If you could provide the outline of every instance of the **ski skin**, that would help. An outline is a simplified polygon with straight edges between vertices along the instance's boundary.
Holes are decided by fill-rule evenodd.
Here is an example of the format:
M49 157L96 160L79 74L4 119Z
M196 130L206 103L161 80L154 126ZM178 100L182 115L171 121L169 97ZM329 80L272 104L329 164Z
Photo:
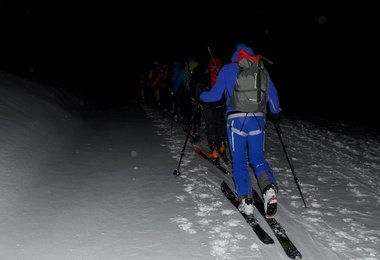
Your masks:
M288 257L292 259L301 259L302 257L301 253L299 251L289 238L287 235L285 230L280 224L274 217L266 217L264 206L263 202L259 194L253 189L252 191L254 203L255 206L266 221L272 230Z
M227 175L231 175L231 172L218 163L214 163L211 159L207 157L207 154L203 152L201 148L197 147L195 147L195 152L205 159L211 163L218 169L222 172Z
M240 214L244 217L246 221L251 227L261 241L265 244L273 244L274 240L270 237L266 231L262 229L262 227L258 224L258 220L253 216L248 216L238 210ZM237 210L238 209L238 205L239 203L235 194L224 181L223 181L221 185L221 189L223 193L234 206Z

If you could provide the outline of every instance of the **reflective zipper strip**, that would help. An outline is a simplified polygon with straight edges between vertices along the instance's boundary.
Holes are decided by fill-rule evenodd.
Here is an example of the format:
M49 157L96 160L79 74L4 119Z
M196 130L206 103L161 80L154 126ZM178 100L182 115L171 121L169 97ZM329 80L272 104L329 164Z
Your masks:
M265 149L265 131L263 134L263 145L262 150L264 153Z
M234 120L233 120L230 127L231 131L231 134L232 148L233 153L235 151L234 146L234 131L231 130L235 128L233 126L234 124Z

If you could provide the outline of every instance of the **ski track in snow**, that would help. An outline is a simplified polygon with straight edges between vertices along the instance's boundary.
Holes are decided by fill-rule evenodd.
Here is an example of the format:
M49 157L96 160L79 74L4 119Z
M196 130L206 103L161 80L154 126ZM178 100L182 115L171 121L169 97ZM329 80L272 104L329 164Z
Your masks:
M294 178L280 145L278 138L275 134L267 135L267 143L272 144L267 147L267 158L280 184L280 199L285 198L282 202L289 213L311 233L313 237L336 253L343 259L380 259L379 252L374 250L380 242L380 235L379 224L375 227L367 227L365 223L372 223L377 221L371 220L380 214L372 211L379 206L380 175L372 170L380 170L379 158L380 144L376 139L361 142L358 146L351 137L328 131L322 138L312 124L295 122L286 124L282 123L283 138L297 175L300 179L300 186L309 207L305 209L293 178ZM201 232L209 232L211 250L210 254L218 259L232 259L231 253L239 249L239 243L249 238L234 233L233 228L244 223L234 218L236 211L226 210L222 203L219 188L206 182L202 177L208 168L201 166L193 167L191 163L196 155L187 147L180 168L182 175L178 176L184 180L184 189L189 196L176 198L180 204L190 198L197 204L197 223L190 223L188 219L182 216L177 216L171 219L182 230L190 234ZM150 107L144 106L147 116L152 119L157 130L157 134L165 137L166 143L161 145L168 147L174 159L179 161L180 155L186 136L182 130L183 126L173 122L167 115ZM350 210L350 205L345 205L339 202L339 196L351 196L350 202L360 205L363 211ZM261 257L261 245L254 243L250 246L253 256ZM334 187L345 185L346 189L346 194L336 194ZM220 223L218 219L220 214L225 215L228 221ZM274 127L268 123L268 132L275 133ZM297 158L303 158L307 156L308 162L300 162ZM369 180L365 185L360 181L363 177ZM360 161L364 152L366 153L364 161Z

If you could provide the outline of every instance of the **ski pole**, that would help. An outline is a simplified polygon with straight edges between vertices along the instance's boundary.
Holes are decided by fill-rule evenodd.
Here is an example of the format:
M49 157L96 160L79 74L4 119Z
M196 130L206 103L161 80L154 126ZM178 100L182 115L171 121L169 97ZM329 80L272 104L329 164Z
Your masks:
M189 138L193 127L195 122L194 121L196 112L198 107L199 99L199 97L195 102L195 106L191 117L189 126L188 130L183 147L181 151L181 153L179 161L177 167L173 172L173 175L178 176L182 173L179 170L184 154L188 141Z
M207 49L208 47L208 51L210 55L212 60L213 60L214 66L218 74L219 74L219 70L215 60L211 51L210 47L208 45Z
M283 149L287 160L290 168L292 172L294 179L304 204L305 208L307 208L307 206L302 192L299 184L299 180L296 175L293 167L291 162L287 151L282 138L280 126L278 122L276 121L275 120L274 124L276 131L281 143Z
M214 66L217 72L218 75L220 71L215 60L213 55L209 46L207 46L208 51L212 60L214 64ZM226 88L224 91L223 97L221 98L225 99L227 94L229 94ZM227 145L227 141L226 144L226 148L230 146ZM202 106L203 116L204 114L203 108Z
M267 61L269 64L273 65L273 62L264 56L260 55L258 55L258 57L263 59Z
M171 120L170 133L170 138L172 138L173 127L173 123L174 119Z

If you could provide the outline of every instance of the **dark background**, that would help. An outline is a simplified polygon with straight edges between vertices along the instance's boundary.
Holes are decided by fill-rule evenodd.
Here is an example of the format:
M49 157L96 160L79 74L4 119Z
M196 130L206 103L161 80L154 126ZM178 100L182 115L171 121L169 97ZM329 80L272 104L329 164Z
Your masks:
M90 104L114 104L127 103L135 100L134 94L142 71L154 60L170 61L191 56L207 58L209 45L214 55L229 61L236 43L244 42L253 47L256 53L264 55L275 63L269 70L278 90L284 113L341 120L363 125L378 126L377 105L378 82L375 76L378 72L379 16L374 5L363 1L335 4L325 1L230 1L209 3L199 2L128 1L77 1L0 1L0 70L23 76L65 88L78 94Z

